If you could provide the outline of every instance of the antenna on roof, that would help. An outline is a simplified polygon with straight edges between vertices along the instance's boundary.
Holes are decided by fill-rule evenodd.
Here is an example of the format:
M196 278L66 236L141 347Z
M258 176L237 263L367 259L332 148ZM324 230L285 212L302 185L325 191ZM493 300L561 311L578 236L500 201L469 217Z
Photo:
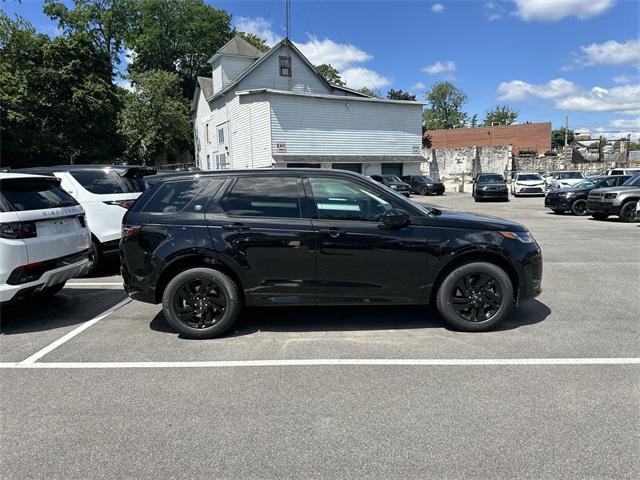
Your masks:
M290 0L285 0L285 36L288 40L289 39L290 33Z

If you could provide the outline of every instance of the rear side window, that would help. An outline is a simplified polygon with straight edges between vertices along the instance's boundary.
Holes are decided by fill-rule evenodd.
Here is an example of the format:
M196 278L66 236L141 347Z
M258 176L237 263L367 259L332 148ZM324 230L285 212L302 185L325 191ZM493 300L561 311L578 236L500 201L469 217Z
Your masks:
M177 181L164 183L158 188L156 192L146 204L142 210L151 213L175 213L183 210L210 181L210 179L202 179L200 180L193 180ZM223 180L213 180L221 184Z
M69 172L85 189L94 194L111 194L130 193L138 191L136 188L120 176L115 170L108 169L102 170L82 170Z
M26 178L24 179L8 179L0 181L0 190L6 204L11 210L18 211L26 211L74 206L78 204L69 194L60 188L58 182L45 179L36 179Z
M274 217L301 218L300 197L300 180L296 177L240 177L230 191L222 200L222 207L229 215L236 216L259 217Z

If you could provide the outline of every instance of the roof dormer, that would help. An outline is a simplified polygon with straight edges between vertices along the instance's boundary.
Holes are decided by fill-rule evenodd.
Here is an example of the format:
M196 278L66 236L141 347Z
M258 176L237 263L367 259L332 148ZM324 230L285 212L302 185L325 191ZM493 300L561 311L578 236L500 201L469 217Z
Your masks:
M232 39L219 49L209 61L212 67L213 94L217 94L233 82L233 80L258 58L262 55L262 52L241 37L240 35L236 35Z

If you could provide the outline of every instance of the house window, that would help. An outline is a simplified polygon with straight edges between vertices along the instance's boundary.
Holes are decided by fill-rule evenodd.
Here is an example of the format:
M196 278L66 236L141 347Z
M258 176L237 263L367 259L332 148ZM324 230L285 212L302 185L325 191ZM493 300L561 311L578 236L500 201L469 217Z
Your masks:
M220 153L222 154L217 154L215 155L216 169L224 169L228 168L227 162L226 159L226 154L224 153Z
M223 145L225 144L225 140L224 127L219 127L217 131L218 141L218 145Z
M205 124L205 133L206 143L211 143L209 131L209 123Z
M289 77L291 77L291 57L285 56L280 56L279 59L279 68L280 76Z

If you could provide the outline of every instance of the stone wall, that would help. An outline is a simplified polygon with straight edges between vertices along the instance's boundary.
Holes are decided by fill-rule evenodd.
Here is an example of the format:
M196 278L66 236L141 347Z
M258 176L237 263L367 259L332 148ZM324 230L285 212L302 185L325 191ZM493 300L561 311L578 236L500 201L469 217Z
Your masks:
M477 173L503 173L511 168L511 144L485 147L467 147L440 149L424 149L423 154L427 160L421 165L423 174L445 180L462 176L470 177Z

